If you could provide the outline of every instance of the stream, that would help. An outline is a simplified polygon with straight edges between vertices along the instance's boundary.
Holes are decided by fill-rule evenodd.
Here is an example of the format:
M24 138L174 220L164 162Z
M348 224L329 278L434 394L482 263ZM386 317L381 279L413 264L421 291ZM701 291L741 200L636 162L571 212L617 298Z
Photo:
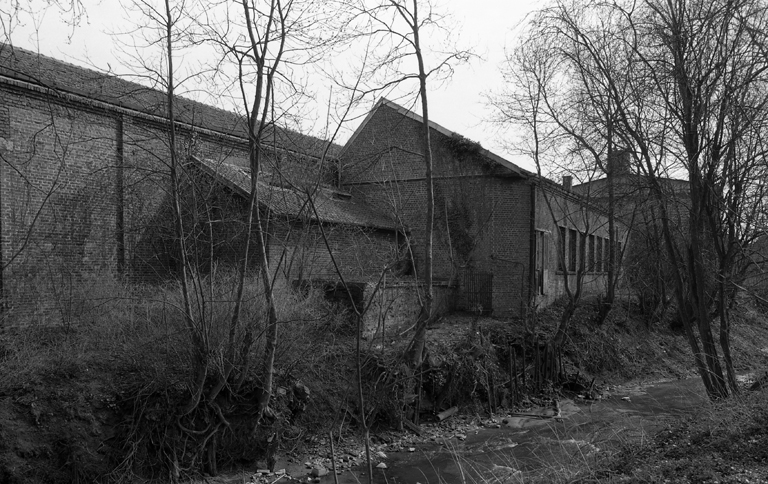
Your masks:
M563 399L559 401L560 418L552 418L556 411L551 408L533 408L525 411L525 415L497 416L480 427L466 423L466 417L454 416L437 426L425 424L421 438L406 434L403 444L374 447L372 454L380 453L375 462L384 464L386 468L374 468L373 483L378 484L508 484L521 483L532 477L547 479L556 477L554 472L565 478L589 462L625 445L639 445L674 421L708 406L708 399L700 379L696 377L683 380L615 386L607 390L605 399L593 401ZM312 482L334 484L332 472L316 478L310 476L311 461L318 461L316 455L278 459L278 473L254 474L244 472L203 481L218 484ZM337 475L339 484L367 484L367 470L365 466L348 467L342 464L345 470ZM349 461L349 456L361 463L360 453L346 454L337 450L337 462ZM331 468L327 457L324 465Z
M390 452L384 461L388 469L374 469L374 482L393 484L421 484L477 482L508 483L522 482L524 478L531 476L547 476L547 472L563 472L573 460L583 461L595 458L600 453L626 443L639 444L674 420L694 412L709 402L699 377L690 379L652 384L619 386L611 389L611 397L600 401L575 403L571 400L560 400L561 418L514 417L498 418L501 428L481 428L466 434L465 441L452 437L421 445L416 452ZM367 481L364 467L339 475L339 484L355 484ZM532 409L528 414L546 414L551 409ZM332 476L326 476L321 482L333 482Z

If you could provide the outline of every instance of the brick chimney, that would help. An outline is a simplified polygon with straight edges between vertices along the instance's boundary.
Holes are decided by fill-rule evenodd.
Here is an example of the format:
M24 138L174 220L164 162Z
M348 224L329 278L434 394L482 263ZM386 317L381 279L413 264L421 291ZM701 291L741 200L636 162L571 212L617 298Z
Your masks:
M569 192L572 190L573 178L571 175L564 175L562 178L562 184L564 189Z
M608 171L615 175L626 175L631 173L631 154L629 150L625 149L616 149L613 153L611 158L608 161Z

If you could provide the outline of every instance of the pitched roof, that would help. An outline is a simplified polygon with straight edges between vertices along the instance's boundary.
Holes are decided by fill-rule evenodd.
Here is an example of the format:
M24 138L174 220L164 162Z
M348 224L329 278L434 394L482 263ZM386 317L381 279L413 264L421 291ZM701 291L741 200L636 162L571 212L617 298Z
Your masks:
M0 42L0 83L6 78L28 83L60 93L70 94L102 102L117 107L140 112L144 114L161 117L166 117L165 93L116 76L84 68ZM247 140L247 126L242 116L195 101L176 96L176 121ZM266 130L265 139L274 139L281 148L312 156L319 156L325 147L326 141L282 128ZM341 147L332 143L328 154L336 157Z
M396 111L402 115L419 123L423 123L423 118L419 115L400 105L385 98L380 98L368 114L364 120L358 127L342 149L338 156L342 157L345 150L354 143L355 140L379 108L383 106L387 107ZM498 166L504 169L507 173L522 177L536 176L534 174L484 148L480 148L480 154ZM463 137L458 133L454 132L430 120L429 123L430 128L448 137Z
M396 222L385 214L368 205L339 192L323 188L319 188L312 193L312 200L317 211L316 217L309 202L310 195L296 187L280 187L259 182L259 202L274 214L294 218L396 231L400 229ZM193 158L204 171L229 188L244 197L249 196L251 191L251 179L249 169L238 164Z

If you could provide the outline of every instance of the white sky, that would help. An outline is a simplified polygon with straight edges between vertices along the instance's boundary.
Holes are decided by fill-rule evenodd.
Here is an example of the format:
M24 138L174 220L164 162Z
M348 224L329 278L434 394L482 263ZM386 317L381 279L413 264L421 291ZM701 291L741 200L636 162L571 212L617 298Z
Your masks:
M487 121L492 116L483 96L501 87L500 67L504 58L504 49L513 45L515 38L515 27L540 3L534 0L436 0L441 9L453 16L460 43L464 47L471 47L480 57L469 64L458 66L452 78L441 85L432 84L429 89L430 116L433 121L470 139L480 142L482 146L530 170L535 170L531 160L514 155L505 149L503 135ZM11 39L14 45L75 64L126 73L127 68L121 65L114 37L108 35L110 31L125 30L123 13L117 0L82 0L88 15L73 29L60 18L60 12L50 8L44 15L33 22L26 16L24 25L17 26L13 31ZM360 121L356 120L342 133L337 141L343 144ZM323 86L314 86L318 90L329 91ZM31 4L45 0L27 0ZM325 111L325 107L318 107L317 111ZM414 111L421 112L417 106Z

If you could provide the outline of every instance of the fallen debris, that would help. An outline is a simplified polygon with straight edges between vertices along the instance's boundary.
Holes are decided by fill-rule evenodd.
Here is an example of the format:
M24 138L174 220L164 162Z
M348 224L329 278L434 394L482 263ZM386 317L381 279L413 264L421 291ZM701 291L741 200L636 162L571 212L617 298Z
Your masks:
M459 410L457 406L454 406L444 411L437 414L438 421L442 421L456 414Z

